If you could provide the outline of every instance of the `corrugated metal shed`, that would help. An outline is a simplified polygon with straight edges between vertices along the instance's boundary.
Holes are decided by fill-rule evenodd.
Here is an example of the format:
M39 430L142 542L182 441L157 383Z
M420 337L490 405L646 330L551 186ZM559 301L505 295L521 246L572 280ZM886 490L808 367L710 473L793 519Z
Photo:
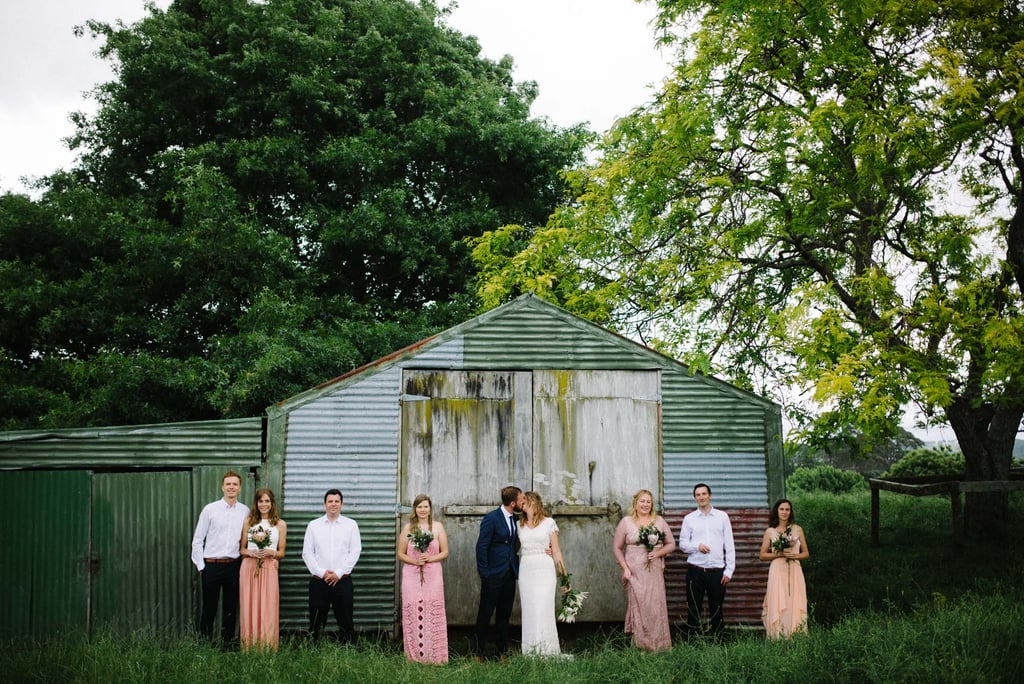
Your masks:
M100 467L128 468L181 467L193 465L260 465L263 420L259 417L230 420L38 431L16 431L0 432L0 469Z
M477 583L472 548L480 515L497 505L498 492L480 484L488 466L501 479L541 491L549 503L562 502L558 509L566 532L566 554L582 574L577 583L600 587L615 584L604 575L615 573L609 547L616 521L638 487L650 488L673 514L692 508L692 485L700 480L712 484L716 505L736 515L734 527L766 517L769 501L782 495L781 414L778 405L714 378L690 373L684 365L528 295L269 408L265 481L279 485L291 538L322 511L322 492L335 485L345 493L345 513L363 528L364 556L353 580L365 579L365 592L357 582L357 621L362 628L376 628L397 618L394 545L400 511L407 511L414 489L422 487L434 497L436 512L452 537L452 555L445 567L448 605L476 607ZM299 534L282 583L282 622L297 625L305 623L306 581ZM738 570L728 620L751 624L759 620L763 568L753 564ZM621 596L593 602L587 620L622 619ZM638 396L630 372L651 374L656 386ZM623 423L621 412L637 410L648 399L656 408ZM488 396L485 387L503 374L506 394ZM459 396L445 394L451 380L466 390ZM643 474L643 484L609 473ZM425 383L413 379L426 370L438 372ZM445 468L459 488L439 479ZM470 370L491 373L473 381ZM655 432L641 438L627 429ZM468 624L456 609L454 624ZM461 458L465 449L473 450L475 458ZM489 433L493 446L479 443Z
M189 558L192 532L201 507L220 496L221 475L230 468L245 477L241 500L249 502L262 459L263 430L261 418L238 420L43 431L0 432L0 488L13 502L7 538L8 563L0 565L0 634L50 636L66 632L86 633L103 627L125 632L141 630L181 632L194 622L199 580Z

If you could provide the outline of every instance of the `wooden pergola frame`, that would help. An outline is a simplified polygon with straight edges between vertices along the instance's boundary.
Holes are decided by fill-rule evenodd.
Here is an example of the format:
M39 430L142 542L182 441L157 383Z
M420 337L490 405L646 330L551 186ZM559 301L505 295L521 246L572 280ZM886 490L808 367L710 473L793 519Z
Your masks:
M879 546L880 489L915 496L946 495L950 496L954 542L958 545L962 544L965 538L965 528L962 497L962 493L989 492L1006 492L1024 490L1024 468L1011 468L1009 479L1005 481L964 481L960 475L904 477L883 479L879 478L868 479L871 490L871 541L873 546Z

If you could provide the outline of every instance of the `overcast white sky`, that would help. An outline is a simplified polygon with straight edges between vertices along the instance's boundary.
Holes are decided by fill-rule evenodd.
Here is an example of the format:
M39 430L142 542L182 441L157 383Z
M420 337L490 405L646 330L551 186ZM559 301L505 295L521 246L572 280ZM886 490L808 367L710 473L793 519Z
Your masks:
M655 13L652 5L631 0L459 0L449 23L461 32L477 36L486 56L495 59L510 53L516 62L516 80L536 80L541 90L532 112L562 126L587 121L594 130L605 131L615 119L652 97L651 87L669 73L668 58L656 49L650 23ZM73 35L73 27L91 19L131 23L145 15L144 0L0 0L0 103L0 191L24 191L20 178L40 176L71 165L73 158L63 141L73 130L68 118L72 111L95 111L85 92L112 77L107 64L94 55L100 42ZM156 0L157 7L166 8L170 0Z

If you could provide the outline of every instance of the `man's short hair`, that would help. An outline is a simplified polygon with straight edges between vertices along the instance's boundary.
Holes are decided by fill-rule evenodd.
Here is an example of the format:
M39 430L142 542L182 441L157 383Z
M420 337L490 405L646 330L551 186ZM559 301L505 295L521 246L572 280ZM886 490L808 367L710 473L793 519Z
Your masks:
M709 496L710 494L711 496L711 489L707 484L703 483L699 483L694 486L693 491L693 495L695 496L698 489L702 487L707 488Z
M222 485L226 479L230 477L234 477L238 479L241 484L242 478L240 474L233 470L227 470L222 477Z
M522 490L518 487L510 485L505 487L501 491L501 499L503 505L508 505L514 503L517 499Z
M343 503L343 496L341 491L335 487L331 489L327 490L324 496L324 503L326 503L328 497L332 495L337 495Z

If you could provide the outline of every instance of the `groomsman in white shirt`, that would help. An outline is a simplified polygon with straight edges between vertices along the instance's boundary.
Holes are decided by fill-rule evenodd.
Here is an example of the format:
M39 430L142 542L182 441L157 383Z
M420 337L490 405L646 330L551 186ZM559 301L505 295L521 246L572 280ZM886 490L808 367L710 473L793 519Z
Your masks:
M200 574L203 599L199 630L202 635L212 640L218 601L222 599L221 633L223 645L231 644L235 639L239 594L240 548L239 539L250 509L237 501L241 488L241 476L231 469L223 475L221 488L224 497L205 506L200 515L192 542L191 559Z
M327 621L328 609L332 609L339 628L339 641L344 644L353 642L355 635L353 618L354 595L351 575L361 553L361 540L358 525L350 518L340 515L343 505L343 496L339 489L331 489L326 492L324 500L325 515L310 522L307 527L304 539L302 558L311 575L309 586L310 631L313 639L320 639Z
M727 586L735 570L735 546L729 515L711 505L711 490L707 484L699 483L693 488L693 494L699 508L683 517L678 546L683 553L687 554L687 630L690 635L702 633L701 609L706 593L710 615L710 631L712 636L719 637L723 631L723 607Z

